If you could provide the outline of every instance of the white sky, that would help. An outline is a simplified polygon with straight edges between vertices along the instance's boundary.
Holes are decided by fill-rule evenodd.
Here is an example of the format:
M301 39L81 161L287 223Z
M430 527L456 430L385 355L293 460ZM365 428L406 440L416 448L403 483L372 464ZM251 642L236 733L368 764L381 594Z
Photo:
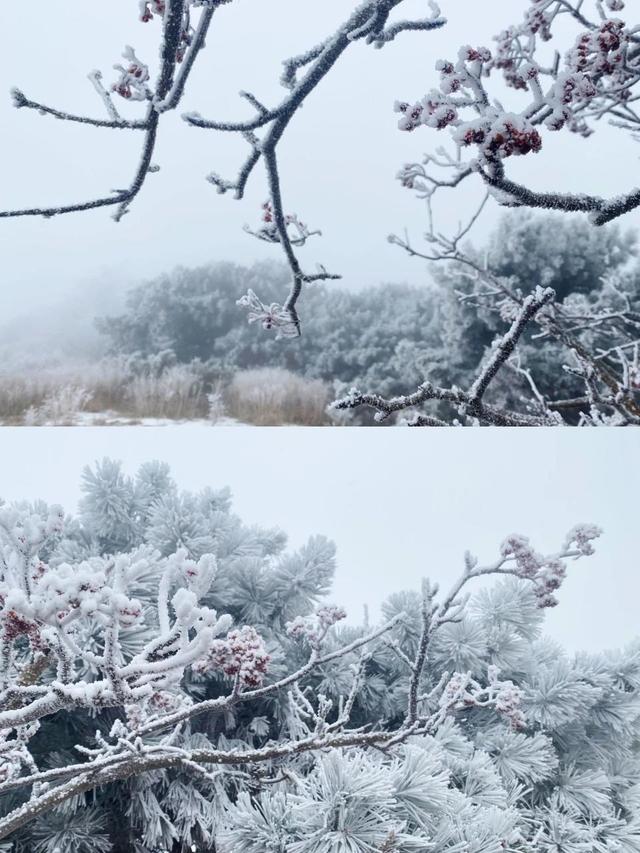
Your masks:
M360 44L347 53L292 123L280 156L286 206L325 234L304 249L304 259L312 270L318 260L345 277L345 286L357 287L382 280L424 282L425 267L386 243L386 234L407 227L419 243L424 221L423 207L393 178L399 166L444 142L446 137L424 129L411 135L398 132L392 106L396 98L417 99L436 83L435 60L455 55L461 43L491 44L491 36L520 17L526 0L475 3L470 0L440 0L450 25L435 33L406 34L380 52ZM218 196L204 178L211 170L233 177L245 151L242 141L187 127L175 114L164 120L155 159L162 171L152 176L127 217L116 226L107 209L46 220L26 219L0 222L0 249L3 259L0 313L22 314L37 302L51 299L88 279L139 281L179 265L195 265L223 258L243 261L278 256L278 250L243 234L242 224L256 222L266 192L263 173L257 171L244 202ZM90 198L128 184L138 159L139 135L64 123L10 106L9 87L18 85L29 97L63 109L101 117L102 106L86 77L90 69L102 69L108 82L125 43L134 45L143 59L155 60L157 25L138 23L136 0L66 1L54 3L0 3L0 27L6 35L0 77L0 125L3 129L0 174L3 207L72 202ZM283 93L277 84L281 60L315 44L352 8L353 0L271 0L264 2L235 1L217 13L208 46L183 103L183 111L198 109L204 116L234 119L249 115L237 92L246 88L270 103ZM546 136L544 153L512 163L513 174L539 187L613 194L628 189L628 173L637 166L638 146L616 131L605 128L589 143L565 133ZM443 198L438 220L447 230L468 214L479 190L470 187ZM494 205L479 226L478 239L487 235L498 214ZM424 0L407 0L402 14L423 14ZM636 226L640 218L633 214L624 223Z
M640 445L635 430L509 429L466 430L239 428L2 428L0 436L1 497L7 500L42 498L75 510L82 467L106 455L123 461L126 472L133 474L140 463L156 458L169 462L180 488L232 487L235 510L245 522L281 527L296 547L318 532L337 542L338 566L334 597L358 620L366 601L375 615L380 602L393 591L417 588L426 574L446 589L458 575L467 548L484 562L493 560L504 536L516 532L529 536L537 549L548 552L560 547L567 531L576 523L593 522L605 528L595 556L570 564L568 577L559 595L561 604L547 616L548 633L569 648L596 650L624 645L640 633L638 619L640 576L638 561L637 493L640 471Z

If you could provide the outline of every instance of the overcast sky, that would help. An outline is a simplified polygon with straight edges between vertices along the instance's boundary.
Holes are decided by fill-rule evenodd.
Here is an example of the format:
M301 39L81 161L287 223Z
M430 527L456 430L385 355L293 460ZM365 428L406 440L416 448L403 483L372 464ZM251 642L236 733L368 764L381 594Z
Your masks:
M468 0L441 0L450 24L436 33L406 34L380 52L360 43L347 53L292 123L280 156L286 206L325 234L304 249L304 260L312 270L318 261L343 274L348 288L383 280L424 282L425 268L385 242L386 234L407 227L418 242L424 227L422 205L393 178L399 166L446 140L425 129L412 134L398 132L392 106L396 98L417 99L436 83L435 60L455 55L460 43L490 44L491 36L520 16L526 1L472 3ZM219 259L243 261L278 256L277 247L265 246L242 232L242 223L255 223L266 194L263 172L255 174L244 202L218 196L203 177L212 170L232 178L245 152L242 141L187 127L175 114L163 120L155 161L162 171L152 176L127 217L117 226L106 209L56 218L0 221L0 248L3 264L0 310L5 318L90 280L138 282L178 265L195 265ZM2 207L69 203L98 196L129 183L138 159L139 135L64 123L10 106L9 87L18 85L29 97L62 109L101 117L102 106L85 75L96 67L111 81L124 44L134 45L143 60L155 60L158 25L138 23L136 0L110 0L106 3L66 0L56 3L0 3L0 25L6 36L0 73L0 124L3 129L0 177ZM236 119L248 115L237 90L248 89L270 104L283 93L277 84L281 60L313 45L331 30L353 4L344 0L271 0L264 2L237 0L220 10L182 107L210 117ZM605 128L589 143L565 133L546 136L544 152L512 164L513 173L535 186L611 194L628 188L627 173L637 166L638 147L618 132ZM448 229L471 210L480 188L469 186L444 199L437 220ZM499 214L493 205L477 230L483 240ZM424 13L424 0L407 0L405 15ZM635 215L624 220L631 226L639 221Z
M281 527L296 547L320 532L336 542L339 562L333 599L345 605L353 618L360 619L364 602L376 613L382 600L393 591L418 588L422 577L429 576L446 589L459 575L467 548L483 562L495 560L501 540L515 532L530 536L535 548L549 552L560 547L567 531L577 523L594 521L606 530L597 544L597 556L570 563L568 577L559 595L561 605L548 613L547 632L569 648L595 650L623 645L639 635L638 485L640 472L640 447L635 430L515 430L503 429L463 430L240 428L3 428L0 437L1 496L7 500L43 498L74 512L80 494L79 485L83 466L107 455L123 461L126 472L133 474L142 462L157 458L167 461L182 489L231 486L235 510L245 522Z

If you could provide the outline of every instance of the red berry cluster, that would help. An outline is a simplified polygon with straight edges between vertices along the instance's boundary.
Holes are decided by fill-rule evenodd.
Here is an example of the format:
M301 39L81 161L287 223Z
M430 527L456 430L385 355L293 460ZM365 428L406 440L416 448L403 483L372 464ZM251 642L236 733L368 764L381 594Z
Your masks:
M460 58L464 61L469 62L475 62L488 63L492 60L492 55L490 50L484 47L475 48L467 46L462 49Z
M578 39L574 47L567 55L567 64L573 70L585 72L595 77L615 75L619 80L628 78L629 71L625 69L625 57L629 36L624 23L618 20L605 20L596 31L583 33Z
M412 105L407 102L397 102L395 106L395 111L402 113L403 117L399 123L400 129L410 131L415 129L422 123L421 118L423 110L422 104L418 103Z
M287 634L294 639L305 639L314 645L324 638L330 628L338 622L346 618L346 612L342 607L334 605L326 605L318 609L315 614L306 617L300 616L287 623Z
M501 158L517 155L524 155L532 152L536 153L540 151L542 146L542 140L538 131L534 128L525 129L517 127L507 120L503 123L501 128L494 131L487 141L486 148L493 154Z
M544 123L549 129L557 131L568 125L573 132L589 135L591 131L583 120L576 119L571 107L577 105L583 104L597 96L597 90L589 77L581 72L564 72L559 75L554 85L551 101L554 110Z
M321 627L327 628L346 618L346 611L342 607L334 605L328 605L319 608L316 612L316 616Z
M221 670L228 677L238 677L240 684L247 687L258 687L262 682L270 661L270 657L266 650L263 640L253 627L248 626L228 632L226 639L214 640L210 648L208 657L205 661L195 665L194 670L202 672L213 670Z
M434 91L421 102L411 105L405 102L397 102L394 109L403 116L399 122L399 129L410 132L422 124L437 129L443 129L457 121L458 114L455 108L443 97Z
M46 645L41 636L39 628L36 622L26 618L18 613L13 609L9 609L1 614L2 634L2 640L11 644L21 637L25 637L28 641L30 646L33 651L40 651L44 649Z
M155 15L161 16L164 14L166 6L165 0L149 0L149 2L141 2L141 7L140 20L145 23L151 21Z
M497 43L497 48L495 56L490 65L486 70L487 75L494 68L498 69L502 71L506 82L510 87L518 89L526 89L526 84L519 70L519 66L514 55L514 45L518 37L518 33L515 27L511 27L499 33L494 39Z
M592 98L596 96L597 90L589 78L585 76L579 77L576 75L569 75L560 81L561 85L561 97L562 103L566 105L570 104L576 100L581 100L585 98Z
M279 236L275 221L275 217L271 201L267 201L262 204L262 211L261 220L264 224L257 235L274 242L279 241ZM286 226L294 225L298 228L301 235L307 230L307 226L303 222L299 220L296 214L284 214L284 221Z
M153 693L149 698L147 702L147 709L151 712L159 714L167 714L178 710L184 702L184 696L166 691L160 690Z
M554 594L560 587L566 576L566 566L560 558L546 558L536 552L531 546L528 537L512 535L503 542L501 552L505 558L514 557L516 565L516 575L533 583L535 594L539 608L555 607L558 602Z
M528 63L517 62L513 56L510 55L508 50L504 52L498 51L496 58L491 65L491 69L496 68L501 70L506 84L512 88L523 91L529 90L531 81L539 78L539 71L536 66Z
M460 79L456 72L454 64L447 60L441 60L436 63L436 69L440 71L440 79L443 92L453 93L460 90L462 84Z
M118 94L125 99L130 99L133 94L130 78L143 82L148 78L148 72L146 68L142 68L138 64L133 63L126 68L126 75L123 75L123 79L112 85L112 91Z
M139 619L142 614L142 606L135 600L130 600L127 604L123 604L117 608L118 623L124 627L133 625Z
M552 38L551 27L551 16L540 7L545 0L532 0L533 7L526 12L525 17L525 25L529 33L540 36L543 41L547 41Z
M180 42L176 52L176 62L181 63L185 56L187 49L191 44L193 40L193 30L188 24L183 27L180 37Z
M489 685L485 688L468 673L457 672L449 679L439 700L440 706L447 711L459 711L477 707L484 708L492 705L498 713L508 719L514 729L524 728L527 722L521 709L523 693L511 680L501 681L499 677L499 669L492 664L488 669L488 677Z
M512 728L516 730L525 728L526 724L526 719L522 710L521 705L523 698L523 691L519 688L510 680L502 681L498 680L499 672L496 667L492 666L489 669L489 679L491 687L497 690L494 697L495 708L498 713L510 722Z
M591 524L580 524L573 528L568 535L565 544L565 548L575 547L583 556L589 556L596 552L592 542L602 534L602 530L598 526Z
M499 118L493 122L482 119L462 124L456 132L456 138L462 146L478 145L485 159L489 161L541 151L542 145L542 139L537 129L516 115Z

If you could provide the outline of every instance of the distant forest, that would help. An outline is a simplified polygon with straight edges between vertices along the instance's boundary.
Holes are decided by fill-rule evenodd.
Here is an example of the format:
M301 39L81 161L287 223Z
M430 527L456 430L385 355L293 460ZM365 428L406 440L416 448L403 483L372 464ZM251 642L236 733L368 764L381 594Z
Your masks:
M109 354L127 358L133 372L159 371L171 364L197 364L210 373L227 379L239 371L273 366L328 383L335 394L354 387L386 396L408 393L425 379L444 386L468 384L489 352L495 337L505 333L510 319L495 300L487 301L479 283L458 264L430 265L433 282L422 287L395 284L350 291L335 284L308 285L305 298L303 335L298 339L279 340L248 323L235 301L250 288L259 292L264 303L281 301L287 288L287 269L271 263L246 267L226 262L193 269L181 268L132 289L124 313L97 319L98 328L107 337ZM538 286L551 287L556 291L556 304L576 314L608 314L627 298L638 304L640 277L633 236L615 227L595 230L583 220L525 213L504 218L483 250L467 249L472 257L485 258L493 276L507 281L512 291L527 294ZM563 362L562 348L556 341L540 339L539 329L532 325L519 344L519 357L542 395L554 399L581 396L584 383L570 371L557 369ZM492 403L517 409L529 394L527 375L505 370L492 384ZM597 326L588 329L589 346L597 348Z

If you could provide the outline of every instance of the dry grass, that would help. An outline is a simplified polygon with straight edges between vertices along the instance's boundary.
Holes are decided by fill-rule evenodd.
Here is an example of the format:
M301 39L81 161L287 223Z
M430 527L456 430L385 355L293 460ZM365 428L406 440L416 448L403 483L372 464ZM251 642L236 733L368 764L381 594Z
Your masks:
M33 377L24 378L18 377L0 377L0 417L4 423L18 423L22 422L27 411L40 407L52 389L45 378Z
M69 423L74 413L79 410L100 412L109 409L119 409L124 403L127 381L123 368L117 363L106 362L97 364L55 368L14 369L10 372L0 373L0 422L7 424L20 424L25 422L36 423L51 421L62 424Z
M8 425L17 424L37 425L46 424L67 425L73 423L74 415L81 411L98 413L113 412L134 418L155 417L186 419L207 416L209 405L201 378L187 366L175 366L165 369L160 376L131 376L119 362L103 362L99 364L66 369L38 370L0 375L0 422Z
M204 380L202 371L188 365L167 366L159 374L150 373L133 376L120 362L104 362L76 367L22 371L0 374L0 423L6 425L73 425L81 412L97 414L92 423L99 424L102 416L113 415L131 419L158 418L184 420L205 418L214 423L227 416L241 422L262 426L294 425L321 426L332 423L326 411L330 396L330 387L318 380L308 380L282 369L268 368L240 372L223 388L219 381Z
M276 426L290 424L309 426L323 426L331 423L326 410L330 397L329 387L321 380L309 380L285 370L277 368L264 368L239 372L232 379L225 391L225 399L229 415L237 420L259 426Z
M160 376L135 376L129 383L126 396L127 409L122 413L136 417L161 417L177 419L191 419L208 416L209 404L202 379L187 365L178 365L167 368Z

